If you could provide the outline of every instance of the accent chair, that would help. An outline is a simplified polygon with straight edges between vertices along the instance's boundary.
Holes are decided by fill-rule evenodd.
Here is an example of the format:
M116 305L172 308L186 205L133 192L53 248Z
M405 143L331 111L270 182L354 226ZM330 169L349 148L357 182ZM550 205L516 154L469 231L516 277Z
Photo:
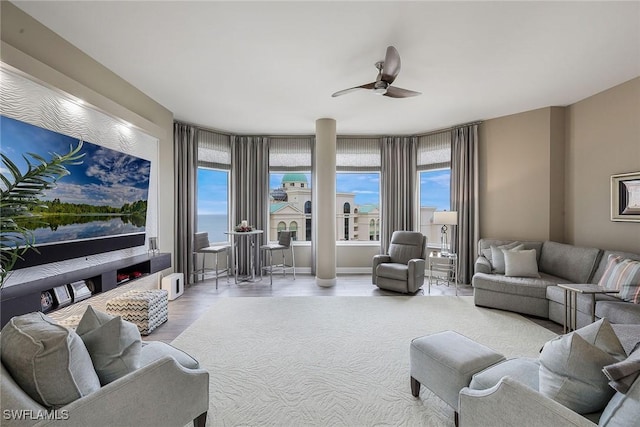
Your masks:
M389 249L386 255L381 254L373 256L372 283L382 289L403 293L414 293L423 286L424 282L426 248L427 238L421 232L405 231L394 231L392 235Z

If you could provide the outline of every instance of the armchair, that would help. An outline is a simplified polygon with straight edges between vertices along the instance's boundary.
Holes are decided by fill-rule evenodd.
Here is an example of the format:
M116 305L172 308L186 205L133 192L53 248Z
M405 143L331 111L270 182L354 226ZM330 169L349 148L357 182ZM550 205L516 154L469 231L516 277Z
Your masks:
M426 249L427 238L421 232L405 231L395 231L392 235L388 255L377 255L373 256L372 283L382 289L405 293L414 293L423 286L424 280Z

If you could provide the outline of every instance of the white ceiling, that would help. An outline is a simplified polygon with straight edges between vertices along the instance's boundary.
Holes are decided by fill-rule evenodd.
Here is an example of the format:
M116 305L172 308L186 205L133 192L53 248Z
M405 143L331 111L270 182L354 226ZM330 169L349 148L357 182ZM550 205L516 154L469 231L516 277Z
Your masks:
M640 1L623 2L332 2L94 1L14 1L17 6L173 112L176 119L240 134L314 134L316 118L336 118L338 134L412 134L549 106L568 105L640 75ZM416 98L394 99L363 91L332 99L333 92L376 80L375 62L383 59L387 45L396 46L402 59L402 69L394 85L424 93Z

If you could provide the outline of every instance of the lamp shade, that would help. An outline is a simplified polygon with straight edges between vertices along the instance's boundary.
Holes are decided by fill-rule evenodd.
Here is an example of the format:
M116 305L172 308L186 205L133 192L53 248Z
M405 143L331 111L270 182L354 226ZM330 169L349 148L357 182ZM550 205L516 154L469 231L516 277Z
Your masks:
M443 225L457 225L457 211L435 211L433 217L433 223Z

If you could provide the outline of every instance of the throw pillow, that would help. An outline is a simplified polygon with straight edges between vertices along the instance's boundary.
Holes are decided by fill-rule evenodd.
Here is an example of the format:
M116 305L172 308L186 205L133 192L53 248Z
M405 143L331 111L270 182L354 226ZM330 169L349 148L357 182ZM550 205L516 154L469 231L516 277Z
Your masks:
M502 250L505 261L505 276L520 277L534 277L539 278L540 276L538 269L536 254L536 249L524 250Z
M100 389L100 383L92 364L89 354L82 340L74 331L57 324L50 318L39 312L35 312L12 318L0 332L0 350L2 362L16 382L31 398L49 409L59 408Z
M491 260L492 267L495 273L504 274L505 272L505 268L504 255L502 251L503 249L508 250L520 250L524 249L524 245L517 242L513 242L507 245L497 246L492 246L490 247L492 255Z
M550 341L546 343L540 356L539 387L540 393L562 404L575 412L582 414L599 411L603 409L613 394L613 390L608 385L608 380L602 371L603 367L625 358L626 354L606 318L579 330Z
M610 381L609 384L613 389L621 393L627 393L632 384L634 383L640 374L640 351L636 351L631 353L627 359L612 365L604 366L603 371L604 373Z
M619 361L624 360L627 356L623 346L609 321L605 318L604 318L585 326L573 332L579 335L589 343L605 351L615 359Z
M141 339L139 331L135 324L124 320L119 316L114 316L94 310L91 306L88 306L76 330L84 342L88 350L95 369L102 385L107 384L127 374L140 368Z
M607 263L605 270L602 276L599 281L598 285L607 289L613 289L617 290L616 282L612 280L614 268L619 264L622 259L622 257L612 254L608 256Z
M602 413L598 425L604 427L624 427L638 424L638 414L640 414L640 383L637 379L635 382L631 383L628 389L624 393L619 391L613 396ZM629 356L628 361L637 361L640 357L639 350L635 349ZM619 382L629 383L632 378L626 377ZM608 383L613 386L612 382ZM626 368L625 371L630 372Z
M625 259L615 267L613 275L618 284L620 290L619 297L624 300L636 304L640 304L640 261L636 261L629 259Z

